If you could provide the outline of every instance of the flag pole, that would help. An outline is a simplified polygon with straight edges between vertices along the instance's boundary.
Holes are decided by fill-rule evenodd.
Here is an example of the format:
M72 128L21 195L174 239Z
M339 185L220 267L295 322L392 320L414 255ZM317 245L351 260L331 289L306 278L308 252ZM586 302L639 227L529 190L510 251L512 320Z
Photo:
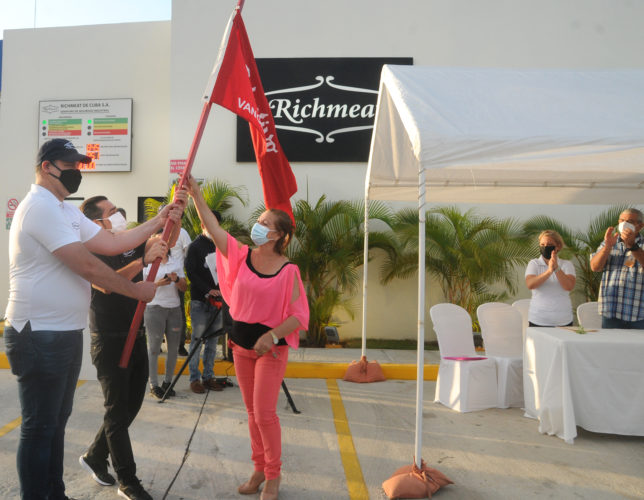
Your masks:
M178 191L183 188L190 173L194 160L209 114L211 106L211 102L206 102L203 107L194 139L187 159L185 168L177 187ZM122 353L119 364L120 368L127 368L130 359L136 336L142 321L146 303L139 300ZM166 221L162 235L162 240L167 242L174 228L175 222L168 217ZM146 281L154 281L162 259L159 256L153 263L147 277Z
M195 135L193 139L184 170L176 189L179 190L185 187L192 168L197 151L205 128L212 104L211 100L207 100L203 107ZM144 301L139 301L126 340L119 363L119 368L127 368L130 359L137 333L140 327L146 305ZM166 221L162 235L162 240L167 242L174 228L175 222L169 218ZM154 281L161 262L161 258L157 258L152 264L146 280L149 281ZM245 0L238 0L236 8L239 14L242 10Z

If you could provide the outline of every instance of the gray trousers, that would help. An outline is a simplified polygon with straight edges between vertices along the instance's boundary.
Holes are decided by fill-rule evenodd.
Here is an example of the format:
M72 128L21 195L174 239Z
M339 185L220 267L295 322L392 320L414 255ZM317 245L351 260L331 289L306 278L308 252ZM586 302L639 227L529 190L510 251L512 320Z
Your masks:
M166 367L164 381L168 383L172 381L173 376L178 354L178 350L181 332L182 320L181 307L169 308L154 305L152 306L147 306L144 313L144 319L146 328L148 344L149 372L150 387L159 386L158 379L158 359L161 345L164 335L166 339L167 351Z

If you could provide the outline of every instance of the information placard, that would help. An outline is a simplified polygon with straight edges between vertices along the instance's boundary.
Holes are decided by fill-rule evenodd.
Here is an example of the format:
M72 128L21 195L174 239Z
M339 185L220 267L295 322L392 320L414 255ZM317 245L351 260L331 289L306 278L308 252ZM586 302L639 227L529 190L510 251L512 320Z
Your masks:
M80 167L84 171L131 171L132 98L119 99L52 100L39 102L39 147L49 139L62 138L70 140L80 152L93 158L92 163Z

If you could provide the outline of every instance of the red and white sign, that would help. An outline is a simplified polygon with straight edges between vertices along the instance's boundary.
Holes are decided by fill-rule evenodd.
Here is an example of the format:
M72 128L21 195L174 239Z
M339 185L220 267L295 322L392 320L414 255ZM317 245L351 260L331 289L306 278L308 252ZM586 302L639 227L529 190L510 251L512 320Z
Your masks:
M183 172L187 163L187 159L171 159L170 162L170 173L173 174L173 173L181 175Z
M19 201L15 198L10 198L8 201L7 206L8 210L12 212L14 212L18 206L19 205Z
M9 198L7 203L6 220L6 226L5 224L6 229L10 229L11 223L13 219L15 211L18 207L19 203L18 199L14 198Z

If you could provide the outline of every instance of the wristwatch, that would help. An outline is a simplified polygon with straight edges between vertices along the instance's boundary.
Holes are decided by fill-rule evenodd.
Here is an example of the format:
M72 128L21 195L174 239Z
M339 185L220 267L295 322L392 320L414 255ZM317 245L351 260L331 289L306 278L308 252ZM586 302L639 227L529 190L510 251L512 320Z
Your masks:
M280 340L271 329L269 332L273 340L273 344L278 344L279 340Z
M634 252L632 251L637 251L641 249L637 244L635 244L631 247L626 249L629 251Z

